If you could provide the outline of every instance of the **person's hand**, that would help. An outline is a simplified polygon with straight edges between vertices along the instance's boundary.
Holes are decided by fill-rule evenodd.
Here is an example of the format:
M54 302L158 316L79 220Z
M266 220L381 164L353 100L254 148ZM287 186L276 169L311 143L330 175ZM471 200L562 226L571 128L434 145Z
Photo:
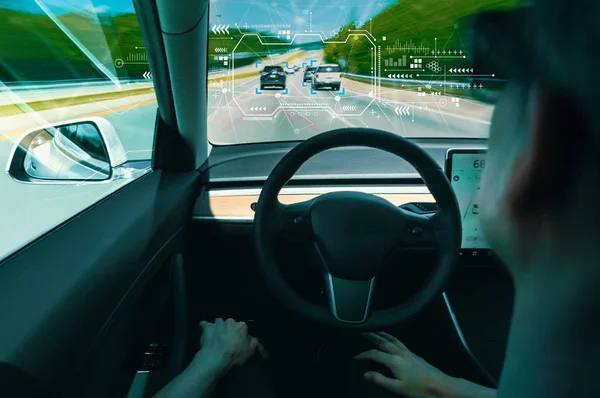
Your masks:
M244 364L247 360L251 358L258 348L258 340L248 334L248 327L246 323L242 322L237 322L230 318L225 321L221 318L217 318L214 323L204 322L199 323L202 329L199 354L205 359L210 358L213 360L224 361L227 367L235 367Z
M237 322L230 318L225 321L221 318L216 318L215 323L201 322L202 334L200 342L200 349L188 367L179 375L164 387L154 398L187 397L191 396L200 397L209 397L220 379L225 375L230 368L244 364L255 352L258 346L258 340L249 335L247 325L243 322Z
M364 335L379 348L364 352L356 356L356 360L371 360L388 367L395 378L387 377L377 372L368 372L364 374L365 379L394 393L403 394L408 397L439 397L448 396L447 392L451 389L455 379L447 375L431 365L421 358L410 351L404 344L394 337L383 332L365 334Z

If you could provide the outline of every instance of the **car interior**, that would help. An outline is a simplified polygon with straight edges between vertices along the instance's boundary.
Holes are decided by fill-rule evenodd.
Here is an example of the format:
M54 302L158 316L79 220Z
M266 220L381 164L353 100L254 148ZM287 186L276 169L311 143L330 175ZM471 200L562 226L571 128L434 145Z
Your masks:
M336 396L336 388L323 381L338 371L336 361L356 354L364 332L383 330L399 338L414 352L448 374L494 388L502 368L512 309L513 283L502 263L484 246L465 246L464 220L453 165L484 161L487 138L409 138L368 128L337 129L303 141L218 145L209 143L207 128L207 37L209 30L209 0L134 0L158 100L152 170L58 226L0 262L0 381L5 396L151 397L185 368L199 348L199 322L219 317L245 321L269 354L268 365L277 387L288 397ZM478 206L469 206L467 212L475 217Z

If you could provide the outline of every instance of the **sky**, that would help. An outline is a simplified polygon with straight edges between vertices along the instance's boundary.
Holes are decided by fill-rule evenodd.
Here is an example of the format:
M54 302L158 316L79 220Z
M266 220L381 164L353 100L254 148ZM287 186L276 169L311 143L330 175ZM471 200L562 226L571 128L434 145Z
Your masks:
M370 18L398 0L211 0L210 24L228 24L233 27L236 22L239 27L258 25L291 25L291 29L296 33L312 30L321 32L328 36L332 36L332 32L352 21L356 22L367 23Z
M290 25L288 29L298 33L306 31L321 32L330 37L336 29L352 21L366 23L370 18L399 0L210 0L210 22L211 26L220 24L233 26L237 23L239 27L258 25L271 27L255 29L277 33L279 27ZM132 0L0 0L0 8L18 9L36 13L42 13L41 7L35 2L41 2L54 13L58 15L70 12L86 14L104 13L117 14L134 11Z
M42 8L36 3L38 2L43 4L58 14L69 12L75 12L98 13L109 12L114 14L118 14L130 12L134 12L132 0L36 0L8 0L0 0L0 8L5 8L21 10L36 13L43 13Z

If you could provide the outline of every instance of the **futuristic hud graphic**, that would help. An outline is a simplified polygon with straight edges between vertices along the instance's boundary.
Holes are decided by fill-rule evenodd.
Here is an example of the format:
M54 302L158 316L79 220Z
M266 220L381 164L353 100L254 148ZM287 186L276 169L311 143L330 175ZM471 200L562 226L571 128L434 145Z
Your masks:
M474 70L470 58L470 19L477 10L455 1L412 0L394 1L320 0L284 2L213 0L211 4L209 43L209 135L215 143L237 143L265 141L300 140L333 128L354 126L379 128L407 136L427 137L436 136L487 137L493 99L503 84L492 71ZM486 9L503 6L508 0L486 2Z

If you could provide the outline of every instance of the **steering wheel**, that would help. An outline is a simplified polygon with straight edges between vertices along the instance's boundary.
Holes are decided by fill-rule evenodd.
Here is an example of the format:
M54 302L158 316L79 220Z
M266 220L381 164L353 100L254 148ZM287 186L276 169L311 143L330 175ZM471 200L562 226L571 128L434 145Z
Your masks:
M441 293L458 259L461 242L461 224L459 207L455 194L445 174L436 161L419 146L395 134L368 128L350 128L334 130L320 134L299 144L284 156L272 171L264 185L255 208L254 237L259 266L267 286L278 300L288 309L317 323L328 326L349 328L364 331L382 330L399 324L418 312ZM290 205L284 205L278 201L278 194L282 188L308 159L325 150L349 146L360 146L384 150L406 160L417 170L437 203L437 211L431 215L422 215L400 208L377 196L359 192L331 192L310 200ZM378 275L389 254L398 247L435 249L437 254L435 269L421 289L407 301L388 309L372 310L371 303ZM329 308L311 302L295 292L283 275L275 259L273 246L277 236L285 236L312 244L316 250L324 276Z

